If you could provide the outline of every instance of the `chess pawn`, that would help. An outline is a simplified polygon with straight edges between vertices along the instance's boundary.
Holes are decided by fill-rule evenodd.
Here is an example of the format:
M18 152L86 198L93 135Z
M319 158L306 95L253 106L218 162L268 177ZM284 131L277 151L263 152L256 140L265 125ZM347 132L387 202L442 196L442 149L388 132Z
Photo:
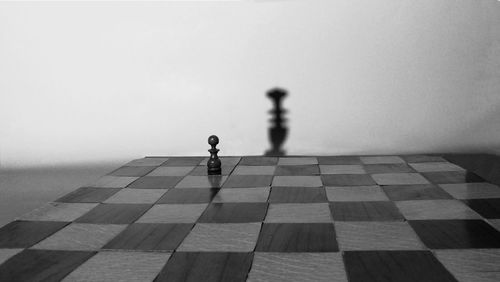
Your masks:
M221 173L221 162L217 155L220 149L216 149L216 146L219 142L218 136L212 135L208 138L208 142L210 146L211 144L211 149L207 150L209 151L211 155L207 163L208 175L220 175Z

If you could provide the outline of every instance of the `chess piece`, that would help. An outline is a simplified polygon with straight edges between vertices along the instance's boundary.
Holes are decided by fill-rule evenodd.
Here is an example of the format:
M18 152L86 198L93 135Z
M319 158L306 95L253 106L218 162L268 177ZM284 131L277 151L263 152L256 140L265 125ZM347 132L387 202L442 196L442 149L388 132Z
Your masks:
M219 139L216 135L212 135L208 138L208 142L210 146L211 144L211 149L207 150L209 151L211 155L207 163L208 173L208 175L220 175L221 173L221 162L217 155L220 149L216 149L216 145L219 143Z
M287 111L283 109L281 103L283 98L287 96L286 90L278 88L274 88L269 91L266 95L274 102L274 108L269 112L274 115L271 121L272 125L269 129L269 139L271 143L272 148L265 153L266 156L284 156L285 152L282 148L283 144L286 139L288 132L288 128L286 125L286 120L283 116Z

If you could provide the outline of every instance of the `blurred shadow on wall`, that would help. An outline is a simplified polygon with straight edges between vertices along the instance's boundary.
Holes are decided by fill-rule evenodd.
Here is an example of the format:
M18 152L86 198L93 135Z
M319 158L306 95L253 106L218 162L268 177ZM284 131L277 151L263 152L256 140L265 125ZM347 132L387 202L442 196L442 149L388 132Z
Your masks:
M286 154L284 148L283 150L283 145L286 140L288 133L288 128L286 125L287 119L282 116L286 114L287 110L282 108L282 101L287 95L287 91L283 89L279 88L273 88L267 92L267 97L270 98L273 103L274 107L270 112L272 114L272 118L270 120L271 124L268 130L268 134L269 140L271 144L271 148L265 152L265 156L283 156Z

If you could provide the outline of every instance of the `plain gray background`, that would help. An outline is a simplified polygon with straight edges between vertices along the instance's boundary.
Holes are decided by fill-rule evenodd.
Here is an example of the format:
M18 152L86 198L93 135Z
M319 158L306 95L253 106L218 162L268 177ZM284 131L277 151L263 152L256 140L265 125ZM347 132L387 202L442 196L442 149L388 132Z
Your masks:
M0 3L0 161L3 167L63 164L108 160L125 160L146 155L179 155L206 154L206 139L211 134L220 135L222 155L261 154L268 148L267 132L270 104L264 93L275 85L287 88L291 95L284 102L284 107L289 110L290 134L285 146L289 154L372 154L479 150L500 151L500 2L492 0L432 0L416 1L386 0L312 1L292 0L288 1L115 2L51 3Z

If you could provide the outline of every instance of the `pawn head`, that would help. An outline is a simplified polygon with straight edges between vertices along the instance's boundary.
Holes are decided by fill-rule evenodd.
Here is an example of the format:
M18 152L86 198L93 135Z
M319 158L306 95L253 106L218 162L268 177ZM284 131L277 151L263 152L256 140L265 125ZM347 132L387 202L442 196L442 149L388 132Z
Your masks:
M209 145L214 146L218 144L219 142L219 140L217 136L215 135L211 135L208 139L208 141Z

